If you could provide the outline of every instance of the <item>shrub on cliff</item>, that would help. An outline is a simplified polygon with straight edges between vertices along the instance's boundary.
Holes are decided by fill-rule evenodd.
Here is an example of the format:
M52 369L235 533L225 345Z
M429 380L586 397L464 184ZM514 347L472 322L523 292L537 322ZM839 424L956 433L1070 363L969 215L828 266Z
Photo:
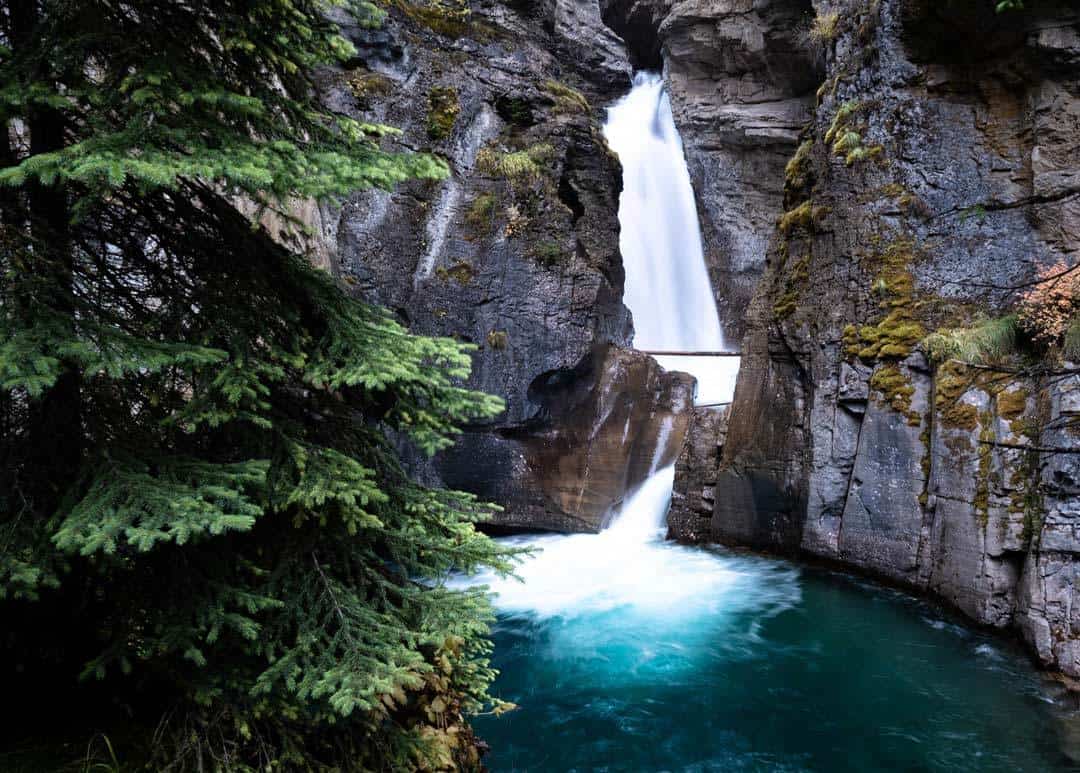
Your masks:
M122 757L142 752L155 768L244 770L439 767L477 763L461 714L486 704L488 603L482 594L444 588L447 571L507 565L507 556L473 528L486 510L467 494L424 488L407 477L383 431L389 426L429 453L449 445L459 424L496 415L500 401L458 386L471 366L467 349L454 341L410 335L384 311L359 302L241 212L290 224L291 244L303 244L303 226L292 219L288 202L446 174L445 164L428 156L387 154L376 141L390 130L328 112L319 105L310 72L354 53L325 14L344 5L371 20L375 11L344 0L221 0L217 2L16 0L0 16L0 532L0 595L9 695L19 695L23 723L7 722L4 731L109 732Z
M1080 311L1080 272L1076 266L1069 268L1062 260L1053 265L1039 271L1036 283L1022 293L1019 300L1019 324L1031 337L1034 343L1040 346L1049 346L1057 344L1063 340L1072 320Z

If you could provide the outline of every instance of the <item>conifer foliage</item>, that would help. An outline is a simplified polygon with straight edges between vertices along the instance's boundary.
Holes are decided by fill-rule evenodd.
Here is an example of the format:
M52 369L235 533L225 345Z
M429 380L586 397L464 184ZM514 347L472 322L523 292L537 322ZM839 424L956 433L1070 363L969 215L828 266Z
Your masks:
M487 601L480 593L445 588L446 573L489 565L505 571L511 558L473 528L487 510L467 494L423 488L405 474L386 429L431 453L450 444L460 425L498 414L499 400L458 386L471 366L467 349L452 340L412 336L383 311L349 296L301 254L252 224L242 211L286 213L294 197L332 198L363 188L445 175L445 165L434 157L380 151L387 129L323 110L310 73L354 54L331 18L346 11L378 24L376 9L342 0L4 0L0 5L0 372L0 605L6 625L0 644L25 683L78 691L96 683L114 708L158 728L144 738L152 766L179 769L338 769L472 765L461 714L487 704Z

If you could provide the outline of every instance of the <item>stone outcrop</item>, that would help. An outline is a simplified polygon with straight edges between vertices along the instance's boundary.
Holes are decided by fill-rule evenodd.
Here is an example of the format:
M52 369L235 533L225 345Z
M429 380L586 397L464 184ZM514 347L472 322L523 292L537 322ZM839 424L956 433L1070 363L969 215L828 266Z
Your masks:
M667 538L685 542L701 542L709 539L720 460L727 428L727 406L695 407L690 417L683 445L676 462L672 499L667 520Z
M699 206L704 252L727 340L740 341L745 328L745 311L762 272L773 218L782 205L784 166L798 144L799 133L812 114L815 90L822 80L821 57L807 44L810 0L602 0L605 20L624 36L638 66L663 70Z
M928 359L921 341L934 330L969 326L1009 312L1038 270L1060 261L1072 266L1080 249L1080 14L1073 3L1042 2L1021 13L995 15L992 3L975 0L946 4L922 0L872 0L854 3L814 2L827 66L814 113L787 168L784 204L768 252L768 269L749 309L745 352L724 447L709 537L715 540L830 559L942 598L983 624L1019 629L1046 665L1080 677L1080 613L1074 590L1080 575L1080 442L1076 427L1077 376L1067 363L1048 375L1018 373L1007 366L974 367Z
M630 88L630 66L621 40L603 24L595 0L559 0L537 3L473 3L468 13L450 3L389 3L389 14L380 28L344 27L359 52L348 67L319 76L324 100L333 108L367 121L398 127L402 134L383 138L384 148L428 151L447 160L449 179L359 192L336 210L305 218L320 233L316 243L336 245L327 262L358 295L392 309L415 333L453 337L477 345L469 386L504 398L506 412L490 423L466 428L455 447L429 460L411 454L413 472L428 483L469 490L504 507L494 526L596 531L607 512L648 475L653 454L674 458L685 422L674 415L690 404L690 383L684 375L666 374L649 358L629 352L633 323L622 301L623 272L618 247L617 212L622 170L600 135L603 106ZM672 427L671 450L655 448L658 431Z
M470 442L459 443L443 455L439 469L445 485L471 491L506 508L496 522L501 527L598 532L613 508L653 472L676 461L692 414L694 379L687 374L665 372L650 356L619 347L599 344L574 367L552 371L537 376L530 389L531 399L542 408L530 422L501 430L498 435L483 432Z

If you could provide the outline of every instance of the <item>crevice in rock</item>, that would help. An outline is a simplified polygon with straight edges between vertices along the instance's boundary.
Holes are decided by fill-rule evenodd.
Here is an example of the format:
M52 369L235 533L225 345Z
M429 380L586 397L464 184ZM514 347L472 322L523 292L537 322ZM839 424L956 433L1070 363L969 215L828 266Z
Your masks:
M571 211L573 216L572 223L575 226L585 212L585 208L565 169L558 183L558 194L559 198Z

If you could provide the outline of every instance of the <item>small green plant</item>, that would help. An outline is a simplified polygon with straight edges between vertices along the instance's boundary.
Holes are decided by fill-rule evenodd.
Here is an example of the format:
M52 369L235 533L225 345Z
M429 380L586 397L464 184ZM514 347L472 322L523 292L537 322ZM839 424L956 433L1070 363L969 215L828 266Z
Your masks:
M829 213L829 208L820 206L816 207L809 200L803 202L796 207L787 211L779 218L777 227L782 234L788 235L798 228L810 231Z
M484 193L477 196L472 202L466 211L464 219L467 226L475 235L480 236L490 233L494 220L494 215L497 208L497 197L490 193Z
M565 257L565 253L558 243L550 240L541 242L531 250L532 257L543 266L552 266L562 262Z
M833 145L833 152L838 155L843 155L861 146L862 138L858 132L849 130L842 133L836 140Z
M810 40L814 43L821 46L827 45L837 37L839 33L839 28L840 16L839 12L829 12L815 17L812 23L809 33Z
M961 210L959 218L962 223L967 221L969 218L974 217L981 223L985 219L987 212L984 205L980 204L975 205Z
M806 140L800 144L792 158L787 163L785 167L785 183L792 190L799 190L805 187L811 170L810 154L814 143L810 140Z
M446 138L452 133L460 108L457 89L451 87L434 87L429 91L428 100L427 131L430 138L437 140Z
M867 146L863 145L863 135L852 125L852 120L856 113L863 107L862 103L850 101L844 103L837 111L829 129L825 136L825 141L830 144L834 154L845 158L846 165L851 166L859 161L875 158L885 150L882 145Z
M862 107L862 103L857 101L849 101L842 104L835 114L830 127L825 136L825 143L833 143L846 128L850 120Z
M996 5L996 12L1001 13L1009 11L1014 11L1025 10L1024 0L999 0Z
M931 334L922 341L923 347L931 361L941 363L950 360L956 360L970 364L986 364L1000 362L1016 352L1019 327L1016 314L994 319L988 319L968 328L957 328L941 330Z
M544 88L555 101L555 113L589 113L590 105L586 97L579 91L558 81L548 79L544 84Z
M537 179L542 175L542 165L552 158L555 152L554 147L547 143L538 143L517 152L501 152L489 146L481 149L476 158L476 167L485 174L503 177L513 182L524 182Z
M882 154L884 150L883 145L865 146L860 145L845 153L845 165L851 166L860 161L876 158Z

